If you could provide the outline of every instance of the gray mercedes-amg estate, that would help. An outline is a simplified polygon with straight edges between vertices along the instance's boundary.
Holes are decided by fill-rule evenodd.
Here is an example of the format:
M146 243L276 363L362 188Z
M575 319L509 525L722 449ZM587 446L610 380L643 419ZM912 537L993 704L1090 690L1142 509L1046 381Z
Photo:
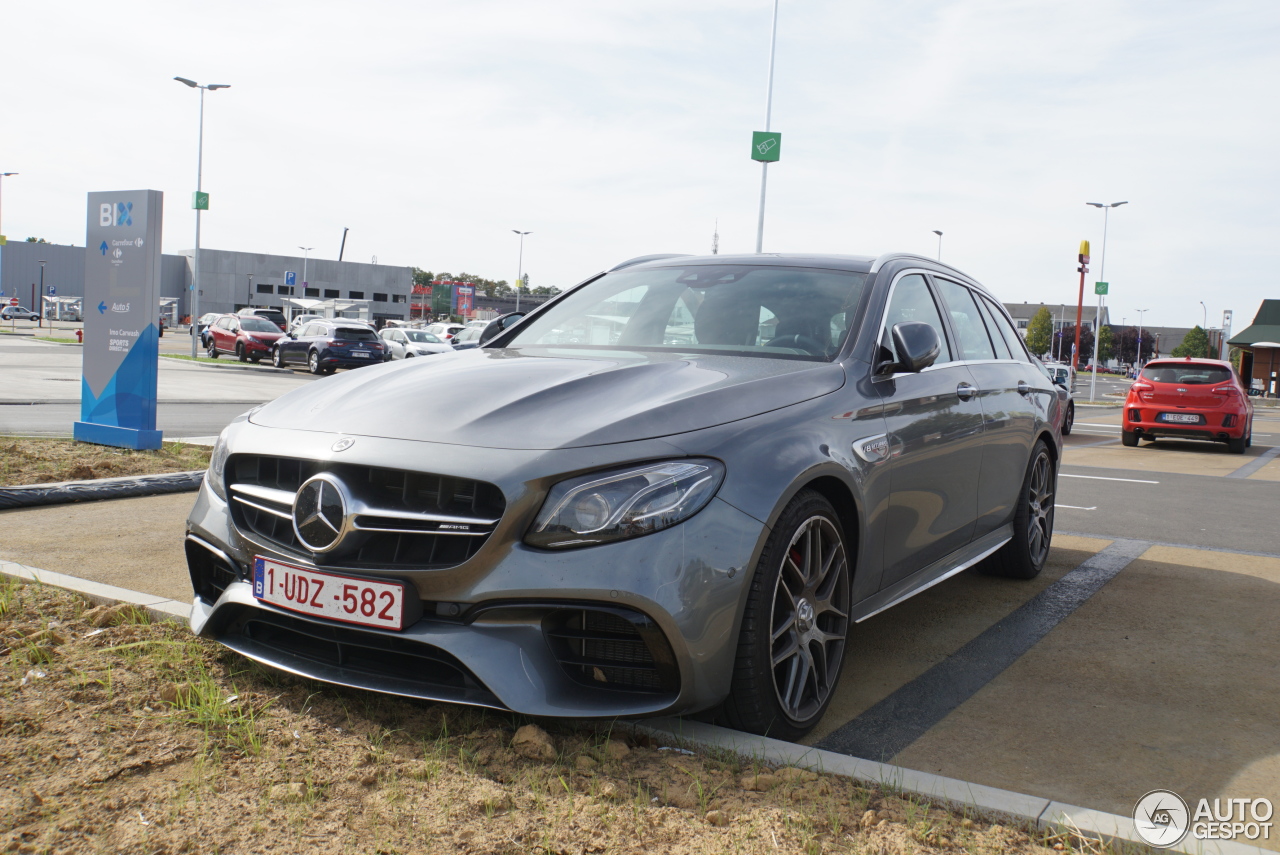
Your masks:
M527 315L493 321L479 349L383 365L318 381L241 416L223 432L188 523L186 552L195 592L191 628L260 662L330 683L545 716L631 716L719 709L724 722L746 730L794 739L820 719L841 676L849 627L970 566L1021 579L1036 576L1049 553L1065 396L1033 363L1002 306L972 278L930 259L893 253L879 258L817 255L653 256L633 260L581 283Z

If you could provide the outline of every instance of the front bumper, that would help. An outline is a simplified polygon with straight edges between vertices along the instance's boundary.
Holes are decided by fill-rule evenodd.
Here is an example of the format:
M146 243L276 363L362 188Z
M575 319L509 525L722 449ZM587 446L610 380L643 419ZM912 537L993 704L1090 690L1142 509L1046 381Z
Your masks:
M204 483L188 521L188 560L196 593L191 622L193 631L274 667L331 683L408 696L502 708L529 715L609 717L693 711L718 703L729 691L742 601L766 527L718 498L686 522L652 535L583 549L552 552L530 548L520 541L549 484L578 470L634 460L681 456L663 442L549 452L473 449L360 436L361 462L416 461L423 470L459 477L482 478L504 490L508 508L491 536L475 554L456 566L431 571L346 571L407 581L423 601L423 618L400 632L346 626L289 612L255 600L249 579L254 554L333 570L236 530L227 505ZM291 456L307 459L333 458L333 434L274 430L241 423L231 443L236 453L289 446ZM629 668L647 668L655 675L640 687L615 679ZM603 626L595 635L618 642L566 647L566 642Z

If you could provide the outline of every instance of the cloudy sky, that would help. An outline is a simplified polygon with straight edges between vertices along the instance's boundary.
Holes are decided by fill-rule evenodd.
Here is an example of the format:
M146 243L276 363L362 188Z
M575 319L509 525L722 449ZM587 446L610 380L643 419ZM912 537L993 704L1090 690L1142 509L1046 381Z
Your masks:
M201 244L213 248L337 257L343 227L350 227L345 258L514 279L518 229L529 230L524 263L534 285L568 285L623 258L655 252L708 253L718 218L721 252L753 252L761 167L749 160L750 132L762 129L772 0L441 0L340 2L77 3L9 3L0 35L0 171L20 172L3 184L3 232L82 245L87 191L150 188L166 192L165 251L193 246L198 95L172 76L233 86L206 96L204 187L212 195ZM943 229L942 257L982 281L1006 301L1074 301L1076 251L1081 238L1094 241L1093 282L1100 272L1102 213L1083 203L1130 201L1111 216L1106 267L1113 318L1185 327L1233 308L1239 331L1264 297L1280 297L1275 270L1280 222L1280 4L1273 0L781 0L772 129L783 132L782 161L771 167L764 250L873 254L897 249L933 255Z

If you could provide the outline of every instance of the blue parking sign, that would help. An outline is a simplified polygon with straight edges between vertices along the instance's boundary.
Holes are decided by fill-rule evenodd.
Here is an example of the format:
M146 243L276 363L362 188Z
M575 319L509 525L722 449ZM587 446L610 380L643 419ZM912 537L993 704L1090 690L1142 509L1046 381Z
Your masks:
M285 284L289 286L294 286L296 283L296 273L293 271L285 271Z
M52 296L56 296L56 287L52 285L49 288L49 295Z

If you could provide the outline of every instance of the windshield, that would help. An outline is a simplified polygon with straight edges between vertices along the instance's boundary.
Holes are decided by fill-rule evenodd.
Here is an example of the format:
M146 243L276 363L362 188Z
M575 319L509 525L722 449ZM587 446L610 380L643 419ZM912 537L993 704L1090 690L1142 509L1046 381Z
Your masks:
M1169 364L1149 364L1143 368L1141 375L1144 379L1160 383L1173 383L1189 385L1203 385L1223 383L1231 380L1231 373L1226 367L1192 363L1183 363Z
M442 343L438 337L427 332L419 330L405 330L404 333L409 341L421 343L430 343L437 344Z
M279 327L264 318L258 317L244 317L240 319L241 328L248 332L279 332Z
M510 347L551 346L558 348L654 350L690 353L708 352L767 357L831 360L837 354L847 334L862 293L867 274L835 270L749 265L691 265L609 273L520 324Z

